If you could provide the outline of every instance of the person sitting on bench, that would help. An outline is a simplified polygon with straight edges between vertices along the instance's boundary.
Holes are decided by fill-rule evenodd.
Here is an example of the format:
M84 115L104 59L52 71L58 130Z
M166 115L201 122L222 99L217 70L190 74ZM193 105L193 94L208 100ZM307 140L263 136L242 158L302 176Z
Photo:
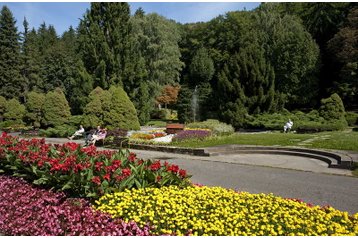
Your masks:
M82 125L81 124L79 130L78 130L71 136L67 138L71 140L75 137L78 136L82 136L85 131Z
M284 126L284 133L289 132L291 129L293 125L293 123L290 118L289 120Z
M95 145L96 141L100 140L104 140L106 137L107 133L107 129L105 128L101 130L96 134L93 134L91 138L88 143L88 145Z

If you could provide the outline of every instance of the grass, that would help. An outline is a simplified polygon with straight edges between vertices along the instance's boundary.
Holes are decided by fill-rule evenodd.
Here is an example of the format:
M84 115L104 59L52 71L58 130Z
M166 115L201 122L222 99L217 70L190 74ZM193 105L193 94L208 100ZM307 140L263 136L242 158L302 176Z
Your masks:
M298 146L312 148L317 148L341 150L345 150L358 151L358 132L346 131L340 132L327 132L307 134L294 134L292 133L286 134L278 132L253 134L245 133L236 133L229 136L213 137L203 141L195 140L186 141L173 143L172 145L176 146L193 148L208 147L220 145L231 144L254 145L258 145L271 146L275 145L284 146ZM312 139L312 141L308 141L306 140ZM305 141L307 142L302 144Z
M358 151L358 132L346 131L343 131L339 132L329 132L317 133L318 135L325 136L329 136L328 139L323 139L322 137L317 139L312 142L312 145L308 145L307 147L316 148L328 149L345 150Z

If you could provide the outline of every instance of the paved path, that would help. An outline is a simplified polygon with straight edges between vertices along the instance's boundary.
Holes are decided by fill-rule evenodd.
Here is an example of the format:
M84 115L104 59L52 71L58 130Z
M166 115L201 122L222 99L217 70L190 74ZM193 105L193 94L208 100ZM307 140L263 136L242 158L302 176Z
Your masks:
M340 210L347 211L350 213L358 213L358 178L350 176L351 172L348 170L328 168L328 164L318 160L302 157L283 155L243 154L234 154L205 157L151 151L135 150L130 150L137 154L139 158L148 159L159 159L174 163L187 170L189 174L193 174L192 182L213 186L218 186L256 193L272 193L283 197L298 198L310 203L323 206L330 205ZM46 141L50 143L63 143L68 141L67 139L55 138L47 138ZM73 142L83 143L83 141L75 141Z

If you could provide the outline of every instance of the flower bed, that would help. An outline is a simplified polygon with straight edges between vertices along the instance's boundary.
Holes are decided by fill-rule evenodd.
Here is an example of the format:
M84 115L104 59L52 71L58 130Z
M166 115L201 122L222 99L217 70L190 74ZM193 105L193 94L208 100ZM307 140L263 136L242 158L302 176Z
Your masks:
M106 194L96 202L98 210L111 214L113 218L122 218L126 221L134 220L139 225L143 225L149 222L154 226L153 234L157 235L166 234L181 235L185 234L202 235L240 236L247 235L304 235L308 236L319 235L358 235L358 213L350 217L347 212L339 211L330 207L322 208L318 206L312 206L296 200L282 198L273 195L241 193L218 187L189 187L182 189L175 186L168 187L132 190L111 194Z
M211 135L211 131L205 130L185 130L176 134L173 138L173 142L176 142L191 139L197 139L201 140L205 138L210 136Z
M55 145L45 144L45 140L32 139L30 140L22 140L16 137L9 136L4 133L0 138L0 173L2 169L17 176L25 177L35 184L41 184L47 187L59 190L65 190L71 195L78 197L96 197L114 191L121 191L128 188L159 187L169 185L177 185L184 187L190 184L189 177L185 170L181 170L178 166L166 163L162 165L159 161L143 160L137 159L135 154L124 151L119 152L109 151L98 151L92 146L84 148L75 143L68 143L61 145Z
M139 139L146 140L150 140L155 138L155 135L151 134L141 133L133 133L130 138L133 139Z
M77 235L86 236L100 236L107 235L120 236L124 235L126 236L137 235L144 236L149 235L149 227L144 225L142 229L134 222L126 223L119 219L113 219L107 214L94 210L86 200L82 199L70 199L66 198L64 193L56 193L35 187L21 179L4 176L0 176L0 232L6 235L17 236L59 236L68 235L73 236Z

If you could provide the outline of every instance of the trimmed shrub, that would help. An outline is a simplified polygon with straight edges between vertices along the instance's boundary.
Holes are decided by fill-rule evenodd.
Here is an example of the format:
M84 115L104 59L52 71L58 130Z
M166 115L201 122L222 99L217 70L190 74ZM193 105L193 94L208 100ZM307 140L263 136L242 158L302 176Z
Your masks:
M353 126L358 125L358 113L352 112L348 112L345 114L345 118L349 126Z
M323 99L321 101L321 106L319 110L319 114L326 120L345 120L345 114L346 114L344 106L342 101L338 94L334 93L329 98Z
M213 135L220 135L218 136L225 135L229 135L234 133L234 129L232 126L214 119L208 119L208 120L201 122L195 122L187 124L186 127L193 128L198 128L209 129L212 131Z
M67 122L71 115L69 105L66 99L64 94L60 88L57 88L53 91L51 91L46 94L45 101L43 105L44 123L47 126L58 126L62 125Z
M33 91L34 92L29 92L27 95L27 101L25 105L26 107L26 116L25 116L27 123L31 125L36 128L38 128L41 126L41 122L44 120L43 113L43 107L45 100L46 95L42 93L38 93Z
M136 110L133 104L124 90L120 87L116 87L112 86L109 90L111 94L111 106L109 111L105 115L104 120L104 124L110 128L120 128L128 130L139 130L140 126Z
M40 128L39 135L41 136L57 138L56 137L64 138L72 135L77 129L77 127L71 125L67 125L66 124L58 126L57 126L53 128L49 128L45 130L41 130Z
M137 115L136 111L133 104L125 92L121 87L116 87L112 86L108 91L102 89L98 87L91 92L90 96L90 102L86 106L84 110L84 116L83 123L85 127L95 127L101 125L110 129L115 128L120 128L128 130L139 130L140 126Z
M25 111L25 106L21 104L20 103L17 99L11 99L6 102L6 106L4 115L4 119L9 122L10 122L11 125L24 125L23 120L26 110Z

